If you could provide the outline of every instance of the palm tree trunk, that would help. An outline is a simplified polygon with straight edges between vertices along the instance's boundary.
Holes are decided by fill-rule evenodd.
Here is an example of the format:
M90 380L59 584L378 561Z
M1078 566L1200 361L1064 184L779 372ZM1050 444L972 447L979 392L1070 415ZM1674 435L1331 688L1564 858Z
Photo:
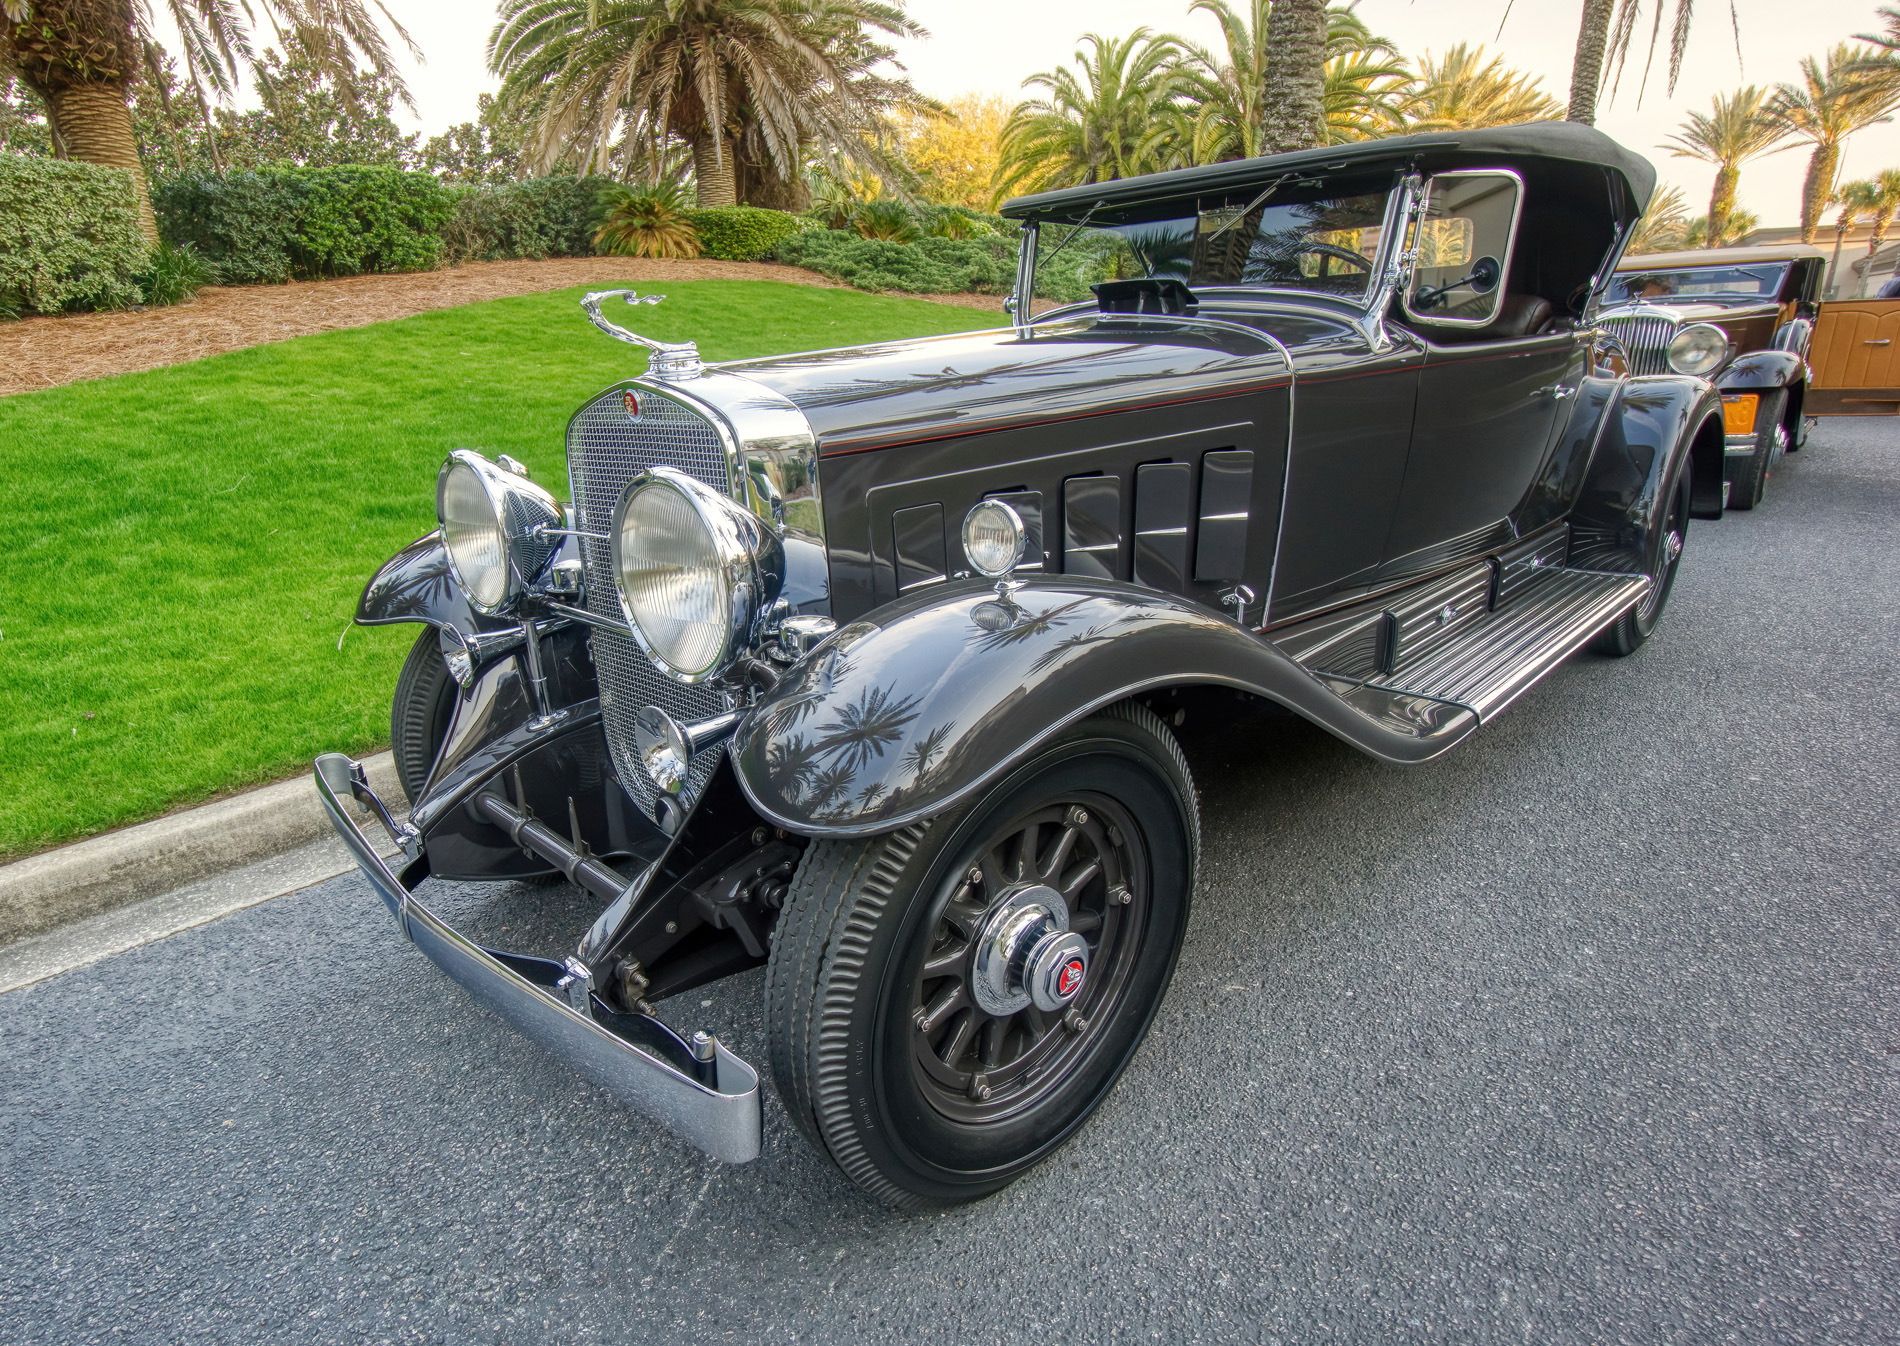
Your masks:
M158 234L145 172L137 150L125 85L77 85L46 92L47 116L65 156L71 160L130 171L134 188L139 228L149 244L157 246Z
M1718 167L1708 213L1705 247L1716 248L1721 247L1735 203L1740 170L1735 165L1723 164Z
M1813 244L1821 218L1832 197L1841 151L1839 144L1817 143L1811 157L1803 187L1801 229L1802 243Z
M1262 67L1262 151L1268 154L1311 148L1321 145L1324 135L1326 0L1277 0L1269 14Z
M694 140L693 147L698 208L733 206L737 203L735 164L731 145L722 144L715 131L702 130Z
M1574 55L1567 120L1593 126L1615 0L1585 0Z

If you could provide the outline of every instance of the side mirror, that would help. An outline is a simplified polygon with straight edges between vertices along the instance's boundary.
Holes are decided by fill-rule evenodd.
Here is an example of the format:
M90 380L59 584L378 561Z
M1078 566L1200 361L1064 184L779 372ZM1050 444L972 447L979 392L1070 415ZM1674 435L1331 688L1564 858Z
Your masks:
M1478 294L1488 294L1497 287L1501 277L1501 267L1497 258L1487 255L1479 258L1473 265L1470 272L1463 282Z

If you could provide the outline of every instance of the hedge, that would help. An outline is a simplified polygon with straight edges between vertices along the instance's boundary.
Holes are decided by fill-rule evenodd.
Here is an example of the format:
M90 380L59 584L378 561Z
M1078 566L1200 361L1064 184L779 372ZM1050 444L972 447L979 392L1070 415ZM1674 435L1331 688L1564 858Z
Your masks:
M601 190L611 181L606 178L559 176L480 187L454 189L453 211L443 230L444 260L453 263L468 260L544 259L551 257L586 256L594 254L592 238Z
M815 271L863 289L927 293L1007 293L1014 281L1015 248L999 238L960 240L927 237L910 244L866 239L849 230L816 230L786 239L777 250L779 260Z
M141 302L136 274L146 266L150 250L138 227L137 197L129 172L68 161L0 153L0 305L53 312L75 307L116 307Z
M221 284L280 282L290 278L429 270L442 260L442 231L454 211L451 193L430 175L368 165L327 168L273 168L235 171L224 177L189 176L162 185L154 198L167 242L193 245Z
M696 231L703 257L736 261L757 261L769 258L783 243L813 226L809 220L786 212L745 206L685 210L681 213Z

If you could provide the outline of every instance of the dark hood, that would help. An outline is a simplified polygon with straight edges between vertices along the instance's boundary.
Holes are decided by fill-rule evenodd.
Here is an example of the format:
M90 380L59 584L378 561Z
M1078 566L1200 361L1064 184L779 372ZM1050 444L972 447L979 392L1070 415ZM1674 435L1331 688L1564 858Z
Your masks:
M1161 318L1106 317L1092 313L1069 320L1047 321L1031 329L1005 328L725 364L721 368L772 388L794 402L810 421L822 453L831 454L965 435L1074 416L1243 392L1289 380L1288 363L1270 337L1234 327Z

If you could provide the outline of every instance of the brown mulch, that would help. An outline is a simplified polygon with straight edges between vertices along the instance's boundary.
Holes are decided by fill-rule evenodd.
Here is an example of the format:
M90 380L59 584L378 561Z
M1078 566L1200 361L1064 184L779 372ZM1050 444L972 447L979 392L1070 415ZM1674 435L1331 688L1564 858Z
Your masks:
M83 380L177 364L219 353L323 331L351 328L478 301L561 289L579 285L721 279L766 280L845 289L840 283L804 269L776 264L596 257L472 263L441 271L260 286L206 288L192 303L166 308L29 318L0 325L0 396ZM997 296L958 294L907 296L1001 313L1003 300Z

